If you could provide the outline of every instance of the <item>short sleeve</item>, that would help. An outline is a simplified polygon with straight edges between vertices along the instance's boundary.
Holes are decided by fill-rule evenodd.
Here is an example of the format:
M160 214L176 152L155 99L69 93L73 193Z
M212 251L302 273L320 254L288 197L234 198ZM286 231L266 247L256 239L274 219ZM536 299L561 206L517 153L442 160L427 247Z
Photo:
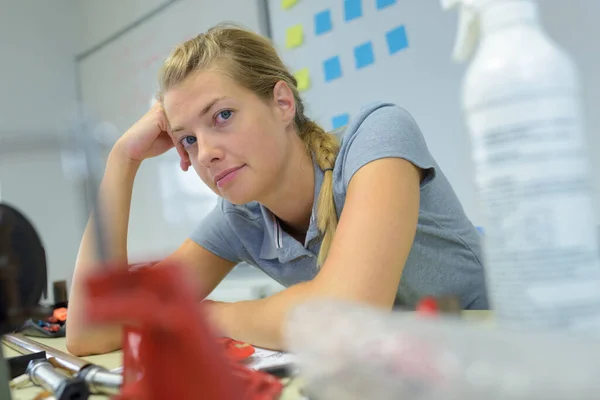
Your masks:
M204 217L197 228L190 234L190 239L214 254L222 258L235 263L241 262L240 255L241 242L228 222L222 208L222 200L220 199L218 203L212 211Z
M422 187L434 179L436 172L436 164L428 149L424 138L416 122L408 112L401 107L389 104L385 104L372 107L360 114L356 120L351 123L345 135L340 149L343 165L343 176L344 186L347 187L351 179L360 168L373 161L384 158L396 157L405 159L426 172L421 184Z

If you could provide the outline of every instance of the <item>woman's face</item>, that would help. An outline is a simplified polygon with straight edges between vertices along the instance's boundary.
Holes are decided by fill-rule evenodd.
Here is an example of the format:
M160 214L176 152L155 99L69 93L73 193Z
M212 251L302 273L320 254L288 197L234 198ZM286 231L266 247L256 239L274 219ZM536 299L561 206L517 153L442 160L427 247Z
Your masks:
M279 82L275 87L271 101L264 101L226 76L216 71L203 71L194 74L180 84L165 93L163 104L176 146L184 164L191 164L203 181L217 194L235 204L243 204L253 201L261 201L278 182L282 178L286 160L293 149L292 141L295 106L293 94L283 82Z

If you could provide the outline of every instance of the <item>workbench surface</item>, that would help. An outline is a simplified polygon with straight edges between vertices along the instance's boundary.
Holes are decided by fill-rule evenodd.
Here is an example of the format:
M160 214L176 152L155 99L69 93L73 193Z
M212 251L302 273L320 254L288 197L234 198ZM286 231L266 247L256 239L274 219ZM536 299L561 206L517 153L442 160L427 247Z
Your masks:
M110 369L116 368L122 366L122 353L119 351L107 354L85 357L83 358L97 365ZM13 400L31 400L44 390L32 384L27 385L29 386L12 391ZM299 380L295 380L287 385L281 400L299 400L303 399L299 392ZM47 339L41 338L31 338L43 344L61 351L67 352L64 338ZM480 322L490 320L488 311L467 311L462 313L463 318ZM14 357L20 355L16 351L3 345L3 351L6 358ZM93 396L89 398L95 400L110 398L106 396Z
M102 355L83 357L85 359L97 365L110 369L116 368L122 366L122 353L119 351ZM30 383L25 388L15 389L12 392L13 400L32 400L44 390ZM303 398L299 392L298 381L286 382L286 388L281 400L299 400ZM67 352L64 338L47 339L41 338L31 338L31 339L58 350ZM4 345L3 346L3 353L6 358L14 357L20 354L14 350ZM105 400L109 398L108 396L95 395L90 397L90 399L97 400Z

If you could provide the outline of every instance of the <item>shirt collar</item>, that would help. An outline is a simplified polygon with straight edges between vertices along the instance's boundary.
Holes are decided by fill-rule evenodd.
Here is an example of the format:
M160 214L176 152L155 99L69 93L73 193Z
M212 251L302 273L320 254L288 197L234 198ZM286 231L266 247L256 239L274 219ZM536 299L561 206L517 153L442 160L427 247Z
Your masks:
M283 247L283 232L275 216L265 207L261 204L260 206L264 222L265 222L265 228L263 236L260 258L265 259L274 259L278 257L278 250Z
M284 248L284 233L276 217L266 207L261 204L260 207L265 225L260 256L261 259L270 259L281 258ZM305 243L305 247L308 247L309 243L320 236L317 225L316 217L317 203L319 194L323 181L324 173L315 161L313 156L314 182L313 206L308 230L306 236Z
M314 178L314 185L313 204L308 231L307 232L305 240L305 247L308 247L309 243L313 240L320 236L320 234L317 225L317 213L318 199L324 177L324 171L320 168L316 162L313 156Z

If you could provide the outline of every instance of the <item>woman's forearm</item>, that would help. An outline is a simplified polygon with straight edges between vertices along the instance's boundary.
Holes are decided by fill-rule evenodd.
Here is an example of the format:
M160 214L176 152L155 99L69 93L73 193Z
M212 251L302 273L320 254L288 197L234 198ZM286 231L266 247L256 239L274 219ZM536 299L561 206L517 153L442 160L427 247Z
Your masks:
M264 299L243 301L233 303L209 302L206 306L209 322L213 324L216 330L225 336L261 347L276 350L285 350L285 326L287 322L288 314L295 306L304 302L316 294L316 288L313 282L309 281L295 285Z

